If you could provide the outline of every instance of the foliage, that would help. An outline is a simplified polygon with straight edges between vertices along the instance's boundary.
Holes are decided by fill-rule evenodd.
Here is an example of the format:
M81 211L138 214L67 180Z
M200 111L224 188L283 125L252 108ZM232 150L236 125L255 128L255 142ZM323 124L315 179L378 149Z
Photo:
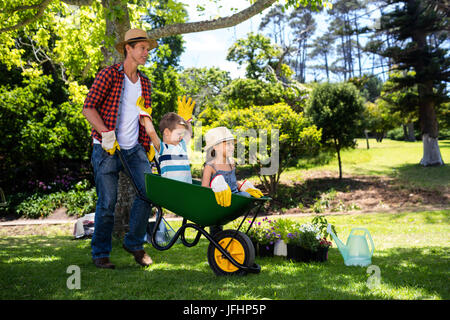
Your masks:
M196 102L196 106L193 115L196 116L202 113L201 117L205 124L209 122L208 113L213 112L212 110L223 109L226 102L222 95L222 92L225 87L231 83L231 78L229 72L221 70L215 67L210 68L188 68L179 74L179 82L181 89L182 95L186 95L193 98Z
M245 39L238 39L228 50L227 60L236 62L240 65L246 64L246 77L252 79L264 79L266 74L266 68L270 65L276 63L277 58L281 55L281 49L276 45L272 44L270 39L259 33L255 34L250 32Z
M81 181L67 192L59 192L47 194L37 193L31 195L15 207L16 213L27 218L39 218L48 216L55 210L64 206L67 210L67 214L71 216L81 216L95 211L95 209L97 198L95 188L89 188L89 183L86 181Z
M270 105L280 103L287 103L294 109L299 109L301 104L297 101L297 97L300 97L306 93L289 88L285 88L280 82L269 82L253 79L240 79L240 78L232 81L228 86L223 89L224 100L228 102L229 107L234 108L247 108L256 105ZM296 101L293 103L290 101Z
M266 217L260 220L258 219L253 223L252 227L249 231L248 235L251 240L262 245L274 244L276 240L280 239L280 235L275 228L276 220L271 220ZM248 220L249 225L251 222L251 220Z
M365 119L366 127L371 133L375 134L375 136L380 143L386 132L394 128L400 121L398 113L393 113L382 99L377 99L376 103L368 102L365 105Z
M259 106L253 106L249 108L228 110L220 114L218 119L213 122L210 127L226 126L230 128L240 136L239 143L246 147L244 154L239 154L239 164L243 164L248 157L250 164L257 165L260 169L269 164L275 165L274 172L268 175L259 176L265 187L272 195L276 192L277 187L281 173L289 164L292 159L296 159L313 154L319 150L319 143L321 136L321 132L315 126L310 124L303 114L294 112L290 107L284 104L275 104L277 105ZM272 149L273 140L270 144L267 140L267 146L265 150L259 150L256 154L256 159L250 159L249 154L250 147L256 144L261 146L262 133L266 132L269 138L275 129L279 131L279 148ZM279 159L274 159L270 160L270 155L274 155L277 150L279 153ZM252 131L258 136L250 136ZM247 142L246 135L249 137Z
M320 232L317 226L313 224L309 223L301 224L296 223L293 227L295 227L291 231L287 236L287 244L293 244L298 245L304 248L312 251L316 251L318 249L321 237L320 236Z
M327 239L329 236L331 240L331 236L327 231L328 224L329 224L327 219L323 216L319 215L317 215L311 221L313 225L317 226L318 230L319 228L320 235L322 239ZM330 224L331 229L336 236L337 236L337 232L334 225Z
M324 83L316 86L312 92L306 111L306 113L317 127L322 129L322 141L326 144L333 145L337 153L339 161L340 179L342 176L342 171L340 159L340 150L344 148L355 148L355 138L360 135L362 129L363 113L364 109L362 99L358 91L355 86L349 83L340 83L336 84Z
M51 100L52 94L50 88L53 81L51 77L39 74L34 75L26 75L21 86L12 87L0 87L0 122L3 132L0 142L0 154L3 159L1 168L3 173L2 181L10 181L19 177L17 170L23 170L33 164L43 167L51 166L53 162L60 159L86 161L89 156L89 127L81 113L82 107L80 103L75 101L80 88L73 87L68 90L63 88L72 99L55 106Z

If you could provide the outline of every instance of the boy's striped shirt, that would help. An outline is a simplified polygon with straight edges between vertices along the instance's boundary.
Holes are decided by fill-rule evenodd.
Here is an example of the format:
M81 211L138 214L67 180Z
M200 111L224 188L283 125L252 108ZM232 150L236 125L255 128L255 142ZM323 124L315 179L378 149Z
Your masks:
M190 165L185 141L181 139L181 142L177 145L172 145L161 142L160 153L159 151L158 158L159 164L161 171L161 176L172 179L188 183L192 183L192 178Z

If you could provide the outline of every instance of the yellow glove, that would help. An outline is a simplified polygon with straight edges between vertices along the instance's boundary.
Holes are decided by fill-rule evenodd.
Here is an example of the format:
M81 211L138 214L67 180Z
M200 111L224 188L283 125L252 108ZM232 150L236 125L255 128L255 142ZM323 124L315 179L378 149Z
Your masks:
M245 180L240 186L238 189L240 191L244 191L248 193L252 196L256 198L259 198L263 196L262 192L259 189L255 188L251 182L247 180Z
M139 96L136 103L136 107L138 108L140 117L143 116L147 116L151 119L152 119L151 115L152 111L152 107L145 108L145 99L141 96Z
M216 201L220 206L227 207L231 205L231 190L229 186L222 175L217 175L211 182L211 187L215 195Z
M186 100L186 96L183 96L183 97L182 101L180 96L178 96L178 115L179 115L185 120L189 122L192 120L192 115L195 104L195 101L192 101L192 99L190 96L187 102Z
M149 151L146 153L148 158L149 162L153 161L155 154L156 153L153 144L151 144L150 147Z
M120 147L116 139L115 131L113 130L109 130L111 131L105 131L101 132L102 139L102 143L101 144L103 149L111 155L115 154L116 149L120 150Z

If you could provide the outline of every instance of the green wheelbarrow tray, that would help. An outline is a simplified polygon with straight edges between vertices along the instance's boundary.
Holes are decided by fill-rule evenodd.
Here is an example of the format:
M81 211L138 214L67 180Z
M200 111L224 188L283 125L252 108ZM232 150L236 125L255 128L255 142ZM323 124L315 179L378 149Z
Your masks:
M252 197L246 197L236 194L232 194L231 205L228 207L223 207L217 204L214 193L210 188L201 186L201 182L194 179L192 184L166 178L150 173L145 173L146 191L147 198L155 204L173 212L178 215L203 227L217 225L224 225L229 222L234 220L249 210L270 199L269 197L256 198Z
M194 179L192 184L162 177L158 175L150 173L145 173L146 195L148 200L157 207L156 220L153 232L151 242L154 247L159 250L166 250L173 246L176 240L180 237L182 243L187 247L192 247L196 245L202 235L235 267L245 272L256 273L260 272L260 266L255 263L252 265L244 265L235 260L227 249L233 241L239 234L244 221L247 219L252 209L256 208L253 219L247 229L246 234L248 233L265 201L272 200L268 197L252 198L241 196L233 193L230 207L223 207L217 204L214 193L211 189L201 186L201 182ZM164 247L158 245L155 238L156 230L161 222L163 213L162 208L169 210L183 218L182 226L178 230L169 243ZM217 225L223 225L241 216L244 216L239 226L236 230L225 230L231 232L231 236L224 247L218 243L214 237L204 230L204 227ZM196 229L197 233L193 242L188 242L185 237L185 230L188 228ZM208 259L210 250L208 248ZM187 223L188 220L194 223Z

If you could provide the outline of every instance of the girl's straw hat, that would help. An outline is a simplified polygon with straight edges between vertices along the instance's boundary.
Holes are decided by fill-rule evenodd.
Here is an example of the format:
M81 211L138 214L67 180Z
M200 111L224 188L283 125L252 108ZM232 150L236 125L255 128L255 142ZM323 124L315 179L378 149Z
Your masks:
M226 141L235 140L235 138L231 132L230 130L225 127L217 127L208 131L205 135L206 144L205 149L207 151L212 147L222 142Z
M124 37L124 41L120 42L115 45L115 47L119 53L123 54L124 52L124 45L129 43L145 41L149 43L150 47L150 50L156 48L158 45L157 41L153 39L148 38L147 34L144 30L138 29L131 29L126 32Z

